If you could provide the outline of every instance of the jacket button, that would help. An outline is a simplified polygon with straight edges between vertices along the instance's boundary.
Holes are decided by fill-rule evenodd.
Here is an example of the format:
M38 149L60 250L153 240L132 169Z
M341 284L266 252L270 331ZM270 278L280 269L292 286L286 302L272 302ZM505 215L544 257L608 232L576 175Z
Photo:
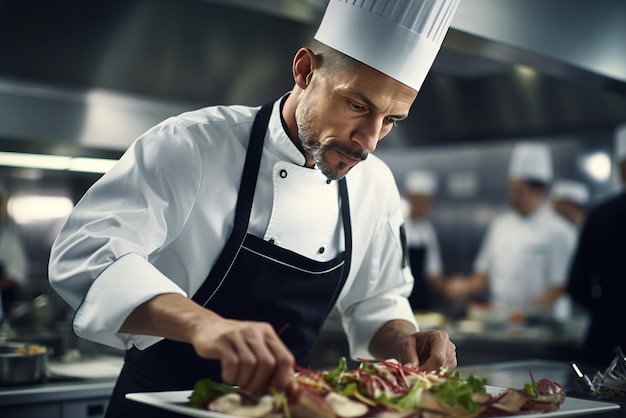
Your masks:
M324 247L320 247L318 250L318 251L319 254L323 254L325 250L325 249Z
M286 178L288 173L287 172L285 169L281 169L279 173L279 176L284 179L285 178Z

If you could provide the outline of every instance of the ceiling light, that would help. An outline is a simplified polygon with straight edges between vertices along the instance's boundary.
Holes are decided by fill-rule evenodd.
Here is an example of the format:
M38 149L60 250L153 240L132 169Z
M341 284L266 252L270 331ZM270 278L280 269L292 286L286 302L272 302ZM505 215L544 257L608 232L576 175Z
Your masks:
M608 180L610 176L611 172L611 160L608 154L604 152L596 152L585 157L583 161L583 166L584 170L588 173L590 177L599 182L603 182Z
M0 152L0 166L4 166L56 170L77 172L98 173L107 173L117 161L112 159L61 156L54 155L34 154L11 152Z

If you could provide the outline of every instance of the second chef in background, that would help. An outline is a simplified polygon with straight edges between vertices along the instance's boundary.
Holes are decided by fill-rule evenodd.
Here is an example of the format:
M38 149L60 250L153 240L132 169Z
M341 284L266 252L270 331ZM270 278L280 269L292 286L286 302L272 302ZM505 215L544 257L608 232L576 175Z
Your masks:
M446 283L444 291L448 299L457 303L477 297L484 296L493 306L506 310L510 318L522 319L530 315L563 319L569 316L571 307L564 290L568 266L576 244L577 234L563 219L552 210L547 202L548 192L553 176L550 150L544 143L519 143L514 147L509 168L508 193L509 211L495 218L489 225L474 265L474 273L468 277L452 277Z
M406 237L408 252L408 258L414 278L414 288L409 298L412 308L417 311L432 310L436 307L437 289L441 287L444 281L440 248L436 230L428 218L431 211L437 188L437 180L434 173L426 170L413 170L406 175L404 184L405 198L405 217Z

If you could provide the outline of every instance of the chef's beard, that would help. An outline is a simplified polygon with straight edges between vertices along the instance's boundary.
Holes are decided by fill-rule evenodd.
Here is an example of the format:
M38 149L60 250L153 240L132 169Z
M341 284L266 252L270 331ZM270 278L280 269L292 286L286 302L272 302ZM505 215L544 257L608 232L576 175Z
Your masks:
M331 149L337 150L351 157L362 161L367 158L368 152L361 150L356 152L352 149L345 146L336 140L334 140L322 145L314 128L315 114L311 107L307 106L308 103L304 102L296 109L296 122L298 130L298 134L303 150L311 156L315 163L316 168L320 170L328 179L335 180L339 180L348 173L343 171L348 165L340 161L336 167L331 167L324 158L324 154Z

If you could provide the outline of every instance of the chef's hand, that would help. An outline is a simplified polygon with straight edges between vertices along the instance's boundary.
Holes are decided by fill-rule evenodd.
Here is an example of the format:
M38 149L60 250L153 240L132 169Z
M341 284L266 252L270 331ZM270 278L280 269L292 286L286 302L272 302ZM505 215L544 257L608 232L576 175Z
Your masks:
M370 343L369 350L376 359L382 360L394 358L403 364L413 366L418 366L425 371L437 371L441 367L452 369L457 366L456 349L455 345L451 342L447 333L439 330L416 331L412 323L400 320L392 320L383 325L377 332Z
M451 303L455 304L462 302L466 298L470 291L469 281L466 278L458 276L453 276L448 279L442 287L443 288L442 292L447 300Z
M488 287L488 277L486 274L479 272L475 272L469 276L451 276L444 284L442 291L447 300L451 303L456 304L460 303L469 298L482 294Z
M248 321L240 321L224 318L211 311L206 309L180 294L168 293L158 295L138 306L126 319L119 331L124 333L161 336L166 338L191 344L200 357L220 361L222 368L222 377L225 383L239 386L252 392L260 392L271 387L280 391L293 384L294 358L272 327L267 323Z
M438 330L428 330L414 333L401 339L399 343L398 350L399 354L397 360L408 366L417 366L424 371L438 371L442 366L448 369L452 369L457 366L456 347L450 340L446 332Z
M225 383L239 386L254 393L266 390L270 387L279 390L283 390L290 384L293 377L294 363L294 357L284 344L271 326L267 323L221 319L218 324L213 323L205 329L195 333L191 341L197 354L201 357L220 360L222 370L222 378Z

